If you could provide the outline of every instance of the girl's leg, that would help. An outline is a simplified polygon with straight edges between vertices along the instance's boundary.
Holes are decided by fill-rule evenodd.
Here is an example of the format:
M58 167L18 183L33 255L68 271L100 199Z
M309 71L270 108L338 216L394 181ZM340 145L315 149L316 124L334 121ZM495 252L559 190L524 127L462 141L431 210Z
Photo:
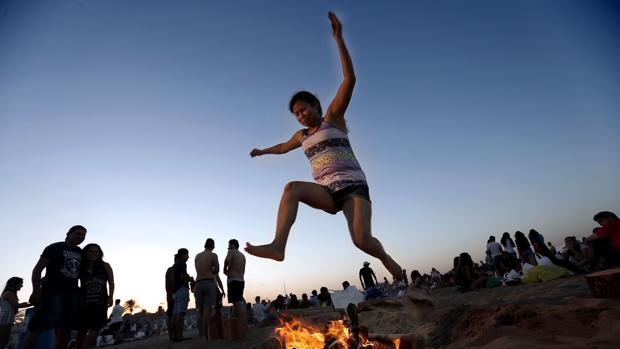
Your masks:
M343 208L343 212L347 220L350 233L356 247L368 254L381 260L384 266L392 275L395 280L402 280L402 269L399 264L394 261L385 251L380 241L371 235L371 203L365 198L354 197L344 202Z
M337 206L333 199L326 189L319 185L314 183L294 181L287 184L282 195L278 211L276 230L274 240L269 244L255 246L247 242L245 249L248 253L258 257L273 259L277 261L284 261L285 253L285 248L290 230L296 218L299 202L304 203L314 208L323 210L333 214L337 213Z

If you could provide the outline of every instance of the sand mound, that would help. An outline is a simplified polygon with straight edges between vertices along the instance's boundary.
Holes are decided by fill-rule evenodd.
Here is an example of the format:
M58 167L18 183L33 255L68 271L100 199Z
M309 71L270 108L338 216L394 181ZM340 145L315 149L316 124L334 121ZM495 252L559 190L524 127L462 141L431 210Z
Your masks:
M594 348L603 349L620 348L620 300L592 298L584 277L578 276L544 283L486 289L461 294L452 289L443 289L430 292L419 290L409 292L401 299L387 299L367 301L358 305L360 324L367 326L372 334L416 334L423 337L427 348L483 348L487 349L496 348ZM126 348L170 348L183 349L208 347L225 349L234 348L278 348L278 343L274 339L275 323L270 326L253 328L248 333L247 338L236 341L215 341L207 343L196 340L173 344L161 337L145 340L143 344L133 343ZM314 308L287 312L288 317L300 318L309 324L320 327L328 321L340 318L344 312L321 308Z

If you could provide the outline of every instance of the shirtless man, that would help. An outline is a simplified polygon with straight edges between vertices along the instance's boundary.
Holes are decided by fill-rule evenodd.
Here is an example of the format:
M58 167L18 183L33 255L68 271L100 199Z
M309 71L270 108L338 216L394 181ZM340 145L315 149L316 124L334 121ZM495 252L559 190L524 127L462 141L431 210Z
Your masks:
M238 250L239 244L236 239L229 240L228 253L225 259L224 268L224 274L227 275L228 293L228 299L229 303L234 305L234 310L237 315L245 321L245 307L243 304L244 277L246 260L244 255Z
M207 334L207 339L209 338L208 329L209 319L211 318L213 310L216 304L217 294L218 287L216 283L217 275L219 272L219 267L218 256L213 252L214 246L214 239L208 238L205 243L204 247L204 251L196 255L195 260L195 267L197 274L197 279L195 287L195 297L198 314L197 319L200 338L205 338L205 329Z

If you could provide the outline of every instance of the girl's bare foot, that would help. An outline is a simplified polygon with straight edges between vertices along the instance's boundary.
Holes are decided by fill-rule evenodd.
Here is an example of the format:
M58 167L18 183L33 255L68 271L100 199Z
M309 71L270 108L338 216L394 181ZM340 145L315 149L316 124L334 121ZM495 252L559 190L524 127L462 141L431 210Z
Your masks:
M403 279L402 270L401 266L396 262L388 255L386 255L386 258L382 262L385 268L389 271L392 276L394 280L401 280Z
M245 251L252 255L259 257L264 258L272 259L278 261L283 261L285 256L284 252L284 248L278 246L273 243L262 245L255 246L246 241Z

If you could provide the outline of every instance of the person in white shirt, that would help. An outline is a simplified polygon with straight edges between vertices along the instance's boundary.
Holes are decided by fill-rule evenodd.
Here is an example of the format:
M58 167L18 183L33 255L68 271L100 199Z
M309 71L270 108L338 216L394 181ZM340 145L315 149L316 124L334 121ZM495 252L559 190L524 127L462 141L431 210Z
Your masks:
M503 250L501 245L495 241L495 236L490 236L487 245L487 250L491 256L492 262L496 270L497 275L499 276L503 275L503 270L501 270L500 263Z
M120 342L120 328L122 324L122 317L124 310L120 303L120 299L116 299L115 304L110 315L110 321L109 330L114 333L114 337L115 343Z
M515 248L515 244L510 235L508 232L504 232L501 239L501 243L505 250L507 252L512 255L515 259L517 258L517 254Z
M256 296L255 299L256 304L253 304L252 309L253 314L256 322L259 323L265 319L266 317L266 309L264 305L261 302L260 296Z

